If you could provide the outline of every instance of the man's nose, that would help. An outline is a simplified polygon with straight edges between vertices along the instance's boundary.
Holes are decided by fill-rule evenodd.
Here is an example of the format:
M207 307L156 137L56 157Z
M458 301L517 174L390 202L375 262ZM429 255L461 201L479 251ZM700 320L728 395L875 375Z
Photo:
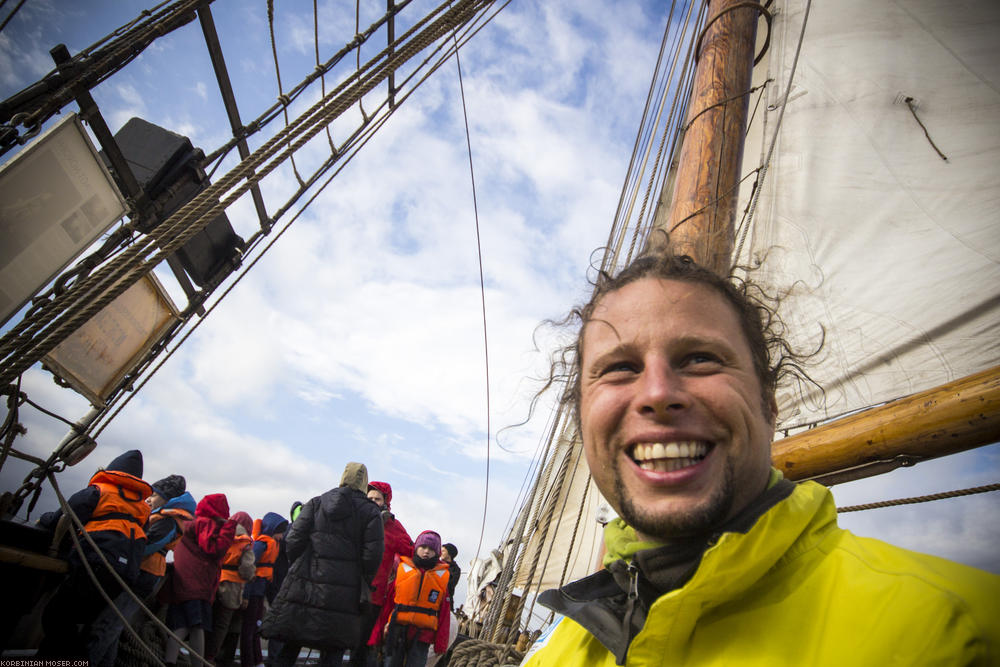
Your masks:
M666 360L651 360L644 367L639 386L638 407L644 413L662 414L687 407L690 399L683 376L678 373Z

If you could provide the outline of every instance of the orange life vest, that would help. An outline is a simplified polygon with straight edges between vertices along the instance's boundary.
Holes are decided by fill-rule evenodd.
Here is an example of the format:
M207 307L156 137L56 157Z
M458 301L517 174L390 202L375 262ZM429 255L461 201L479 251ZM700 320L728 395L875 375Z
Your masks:
M260 534L255 540L265 542L266 548L257 563L255 575L269 581L273 580L273 568L279 553L279 547L278 542L268 535Z
M169 518L175 522L176 528L176 534L174 538L160 549L146 556L141 563L140 569L157 576L164 576L166 571L166 554L173 549L183 536L185 522L193 520L193 516L187 511L177 508L161 509L161 511L150 514L149 521L150 526L157 521Z
M441 604L447 593L447 586L450 574L448 564L440 561L431 570L423 570L417 567L411 558L405 556L400 558L395 581L395 607L393 615L396 622L436 631L438 622L438 614Z
M243 583L247 582L239 576L238 569L243 553L247 548L251 548L253 540L249 535L237 535L224 556L221 567L220 581L229 581Z
M144 527L152 509L143 501L152 494L151 486L138 477L119 471L106 470L97 472L90 480L89 485L96 486L100 492L99 500L89 520L83 525L86 532L116 531L133 540L145 539Z

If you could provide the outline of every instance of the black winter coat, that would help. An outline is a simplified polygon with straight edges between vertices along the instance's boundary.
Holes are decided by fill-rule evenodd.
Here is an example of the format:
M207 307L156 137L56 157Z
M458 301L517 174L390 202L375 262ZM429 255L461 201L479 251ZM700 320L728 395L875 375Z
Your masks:
M286 548L291 567L262 625L262 635L317 649L347 649L358 645L361 632L361 600L368 600L369 586L381 562L383 549L383 530L379 507L357 489L342 485L312 499L305 505L285 536Z

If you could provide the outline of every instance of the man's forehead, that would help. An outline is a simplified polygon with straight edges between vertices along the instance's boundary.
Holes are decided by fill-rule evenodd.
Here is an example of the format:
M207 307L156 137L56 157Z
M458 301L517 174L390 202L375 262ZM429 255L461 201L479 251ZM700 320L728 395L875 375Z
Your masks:
M723 295L710 286L679 281L647 278L632 283L605 295L597 303L590 318L585 324L584 334L600 329L611 332L635 322L641 322L648 325L651 319L665 326L682 324L686 329L699 330L707 333L739 324L736 310Z

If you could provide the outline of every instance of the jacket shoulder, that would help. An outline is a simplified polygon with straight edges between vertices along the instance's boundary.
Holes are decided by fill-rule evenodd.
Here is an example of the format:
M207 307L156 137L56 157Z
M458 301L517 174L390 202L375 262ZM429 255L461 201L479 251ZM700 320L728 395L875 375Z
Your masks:
M908 615L937 617L943 609L952 609L956 613L965 615L986 634L992 634L1000 649L1000 628L995 621L1000 615L1000 576L959 563L895 546L876 539L856 536L844 529L836 547L842 561L854 561L871 589L891 589L901 608L912 610Z
M587 630L568 617L562 617L548 628L534 643L529 649L521 663L522 667L563 667L567 665L585 665L599 667L612 667L616 664L613 655Z

